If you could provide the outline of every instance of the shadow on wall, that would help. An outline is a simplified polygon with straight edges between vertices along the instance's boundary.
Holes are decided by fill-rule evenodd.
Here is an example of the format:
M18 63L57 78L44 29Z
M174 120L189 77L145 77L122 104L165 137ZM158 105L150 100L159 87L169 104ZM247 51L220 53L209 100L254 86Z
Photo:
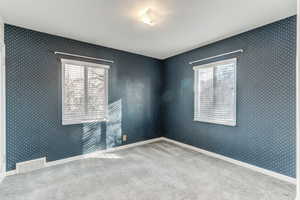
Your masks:
M84 154L96 151L114 147L120 145L122 142L122 99L119 100L112 103L108 106L108 118L107 122L93 123L88 123L83 125L82 148L82 153Z

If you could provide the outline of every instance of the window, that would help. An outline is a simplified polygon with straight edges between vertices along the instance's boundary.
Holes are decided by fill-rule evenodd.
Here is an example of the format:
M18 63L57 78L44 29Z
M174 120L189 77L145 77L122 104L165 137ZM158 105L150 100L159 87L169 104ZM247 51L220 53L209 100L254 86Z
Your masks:
M195 80L194 85L195 102L194 107L194 120L204 122L219 124L231 126L236 126L236 65L237 61L235 57L234 59L230 59L194 67Z
M85 123L94 122L98 122L106 120L107 102L107 79L109 66L98 64L86 62L77 61L73 60L62 59L62 104L62 124L65 125Z

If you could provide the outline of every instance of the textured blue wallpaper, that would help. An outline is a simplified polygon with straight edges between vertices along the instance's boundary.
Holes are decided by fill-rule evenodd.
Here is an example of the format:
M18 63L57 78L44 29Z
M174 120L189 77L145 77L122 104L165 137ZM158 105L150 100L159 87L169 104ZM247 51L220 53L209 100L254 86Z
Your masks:
M121 133L128 134L128 143L135 142L164 135L170 138L264 168L290 176L295 177L295 67L296 45L296 17L291 17L286 19L180 55L161 61L146 57L63 38L8 25L5 26L5 39L7 50L7 170L15 169L15 163L46 156L48 161L60 159L114 146L121 145ZM109 72L110 79L109 83L110 123L96 123L81 125L61 126L61 102L60 67L59 58L49 51L56 50L115 60ZM193 73L192 66L187 62L230 51L242 48L246 51L239 56L237 70L237 127L231 127L197 122L193 122Z
M5 32L7 77L7 170L14 169L16 163L46 156L48 161L60 159L110 147L121 145L121 133L129 135L127 143L131 143L160 136L160 118L159 114L161 87L161 69L162 61L138 55L63 38L8 25L5 25ZM109 85L110 123L97 123L78 125L62 126L61 117L61 66L58 58L51 51L55 50L115 60L109 71Z
M296 41L296 17L294 16L280 21L227 39L165 60L165 65L163 75L164 88L162 113L164 121L163 126L163 133L168 137L186 143L254 165L290 176L295 177L295 168L296 164L295 155L295 97ZM197 122L193 122L193 106L194 102L193 87L193 68L187 62L235 50L241 48L246 51L239 56L237 70L237 127L231 127Z

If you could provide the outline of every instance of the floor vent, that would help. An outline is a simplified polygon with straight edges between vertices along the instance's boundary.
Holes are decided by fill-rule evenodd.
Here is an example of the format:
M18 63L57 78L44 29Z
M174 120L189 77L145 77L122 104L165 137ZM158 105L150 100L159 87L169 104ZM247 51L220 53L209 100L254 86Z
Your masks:
M17 174L27 173L28 172L43 168L44 167L45 167L46 160L45 156L44 158L37 159L24 162L21 162L16 164L16 168Z

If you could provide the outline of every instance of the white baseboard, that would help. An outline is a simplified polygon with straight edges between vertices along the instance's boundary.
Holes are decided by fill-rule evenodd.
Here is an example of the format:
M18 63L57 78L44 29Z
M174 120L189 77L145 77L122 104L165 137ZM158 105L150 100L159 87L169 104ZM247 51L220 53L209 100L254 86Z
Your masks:
M113 152L121 150L130 148L147 144L160 141L163 139L161 138L153 138L155 139L151 139L143 141L130 144L112 148L104 150L97 151L82 155L72 157L64 159L48 162L46 162L46 167L62 164L73 161L89 158L96 157L102 154Z
M89 158L96 157L103 154L117 151L130 148L147 144L155 142L162 141L162 138L153 138L155 139L151 139L143 141L130 144L112 148L104 150L97 151L82 155L72 157L64 159L54 161L46 162L43 168L53 166L62 164L78 160ZM7 171L5 174L5 176L10 176L18 174L18 171L16 170L10 170L12 171ZM26 161L27 163L32 161Z
M48 167L62 164L67 163L73 161L89 158L96 157L103 154L117 151L130 148L147 144L156 142L163 141L169 142L192 150L206 155L212 157L226 161L239 166L244 167L257 172L270 176L275 178L292 184L296 184L296 179L291 177L287 176L268 170L243 162L218 154L208 151L199 148L191 145L186 144L167 138L163 137L159 137L159 138L152 139L144 141L112 148L110 149L102 150L82 155L72 157L64 159L54 161L46 162L44 167ZM13 175L18 174L16 170L12 170L5 173L5 176L9 176Z
M0 175L0 184L2 182L5 177L5 174L1 172Z
M17 170L11 170L6 172L5 173L5 177L8 176L16 175L17 174Z
M204 150L194 146L186 144L167 138L163 137L162 140L165 141L178 145L182 147L186 148L199 152L208 156L223 160L239 166L244 167L257 172L267 175L286 182L297 185L296 184L296 178L294 178L284 175L278 173L262 168L243 162L224 156L219 154Z
M16 168L17 174L27 173L33 171L40 169L45 167L46 161L46 157L44 157L42 158L36 159L28 161L22 162L16 164Z

